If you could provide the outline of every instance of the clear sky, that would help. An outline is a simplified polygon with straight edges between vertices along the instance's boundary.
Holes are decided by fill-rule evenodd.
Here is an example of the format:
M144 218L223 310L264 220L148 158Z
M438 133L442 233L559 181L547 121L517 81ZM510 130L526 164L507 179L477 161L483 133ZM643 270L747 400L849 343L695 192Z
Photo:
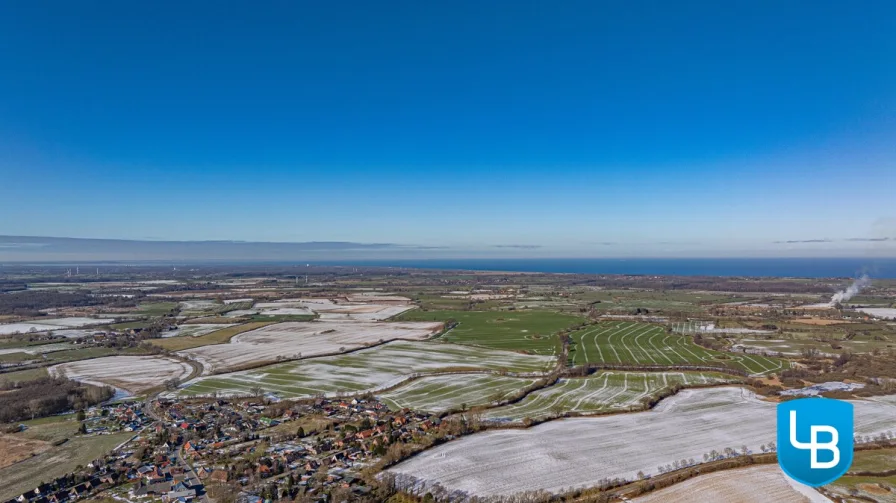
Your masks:
M0 2L0 234L162 240L339 241L443 247L454 255L609 256L896 255L896 1L525 2L517 0L428 2L129 2L97 1Z

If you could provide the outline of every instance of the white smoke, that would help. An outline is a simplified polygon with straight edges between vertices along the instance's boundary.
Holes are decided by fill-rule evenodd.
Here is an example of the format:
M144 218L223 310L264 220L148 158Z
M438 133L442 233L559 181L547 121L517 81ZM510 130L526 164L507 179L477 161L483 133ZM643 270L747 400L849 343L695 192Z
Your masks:
M871 281L867 274L863 276L854 281L847 289L836 292L832 297L829 303L831 305L848 301L866 287L871 285Z

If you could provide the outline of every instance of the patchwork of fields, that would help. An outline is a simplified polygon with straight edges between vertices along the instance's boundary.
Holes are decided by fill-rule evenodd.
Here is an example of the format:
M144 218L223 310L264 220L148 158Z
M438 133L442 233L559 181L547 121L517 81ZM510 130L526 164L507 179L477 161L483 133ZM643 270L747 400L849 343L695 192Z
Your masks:
M439 331L443 324L435 322L406 322L402 323L350 321L315 321L277 323L241 333L230 339L229 343L203 346L185 350L179 353L203 363L205 374L260 363L273 363L279 358L296 358L338 353L396 339L413 340L424 340Z
M310 397L320 394L331 394L381 389L395 385L415 374L444 372L453 370L534 373L543 372L553 367L555 359L550 357L529 355L437 342L403 342L393 342L348 354L275 364L251 370L201 378L192 382L178 393L182 396L220 394L252 394L259 390L287 398Z
M604 321L575 332L571 335L571 344L575 345L571 353L572 361L577 365L587 363L661 365L694 365L726 367L742 370L752 374L767 374L784 369L787 362L779 359L744 353L721 352L707 349L694 343L689 336L666 333L662 326L643 323L623 321Z
M585 319L575 316L547 311L412 311L401 316L400 320L433 320L442 321L455 320L458 324L441 338L447 342L475 345L490 348L525 352L541 355L557 355L562 347L559 338L553 335L559 331L582 323Z
M519 402L488 410L483 415L483 419L504 422L521 421L526 418L536 420L559 415L565 412L573 412L585 414L622 410L643 405L641 400L657 393L674 385L700 385L732 382L732 377L721 374L708 372L661 372L651 373L629 372L603 372L590 377L563 379L554 385L531 393Z
M396 389L376 396L394 410L406 408L430 412L439 412L458 409L465 405L467 408L497 402L502 397L519 391L535 382L535 378L520 378L486 374L451 374L446 375L423 377Z

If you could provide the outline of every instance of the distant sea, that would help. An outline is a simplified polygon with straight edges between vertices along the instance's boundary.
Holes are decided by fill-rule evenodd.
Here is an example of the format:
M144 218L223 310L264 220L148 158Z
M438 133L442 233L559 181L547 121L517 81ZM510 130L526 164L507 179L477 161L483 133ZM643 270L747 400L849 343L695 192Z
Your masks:
M746 277L852 278L867 274L873 278L896 278L896 259L826 258L821 259L799 258L691 259L639 259L447 259L381 260L326 262L330 265L379 266L433 269L492 271L562 273L701 276Z

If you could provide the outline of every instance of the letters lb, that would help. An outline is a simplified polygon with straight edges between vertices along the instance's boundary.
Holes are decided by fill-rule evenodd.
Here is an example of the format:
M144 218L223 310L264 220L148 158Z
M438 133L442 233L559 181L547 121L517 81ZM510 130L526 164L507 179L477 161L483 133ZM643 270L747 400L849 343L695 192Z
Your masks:
M853 405L844 401L822 398L805 398L781 403L777 407L777 444L779 465L786 474L797 481L810 486L815 487L827 484L844 475L852 464L853 456L854 421Z

